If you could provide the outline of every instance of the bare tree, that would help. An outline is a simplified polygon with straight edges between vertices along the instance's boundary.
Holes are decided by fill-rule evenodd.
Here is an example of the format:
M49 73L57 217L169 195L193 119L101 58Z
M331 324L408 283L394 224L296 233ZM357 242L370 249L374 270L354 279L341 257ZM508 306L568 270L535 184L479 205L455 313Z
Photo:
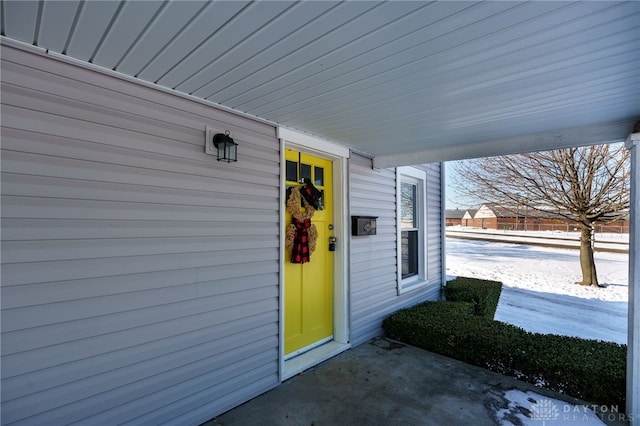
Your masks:
M460 178L453 185L457 192L480 203L493 202L507 209L526 208L555 214L578 224L581 231L580 260L583 280L578 284L598 286L598 282L593 253L593 241L594 221L610 222L622 219L628 214L630 199L630 170L629 153L622 144L607 144L497 157L481 158L456 162L453 167Z

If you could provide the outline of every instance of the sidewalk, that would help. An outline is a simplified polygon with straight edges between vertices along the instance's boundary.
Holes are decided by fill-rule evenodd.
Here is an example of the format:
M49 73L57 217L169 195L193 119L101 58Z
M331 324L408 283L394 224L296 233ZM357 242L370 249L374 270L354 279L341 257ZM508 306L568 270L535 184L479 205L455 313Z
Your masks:
M376 338L290 379L271 391L204 424L203 426L232 425L303 425L307 426L342 425L427 425L440 426L463 425L486 426L521 424L522 420L542 425L544 419L534 419L532 399L517 403L510 401L506 393L513 390L532 391L537 395L529 394L529 398L535 398L556 408L554 420L560 420L568 415L574 416L573 406L563 401L579 402L510 378L414 347L383 338ZM570 424L599 424L596 417L585 421L580 414L578 421L571 419ZM528 412L533 419L523 417ZM556 402L548 398L563 399ZM614 422L609 425L624 425Z
M557 234L551 233L540 233L517 231L486 230L469 228L446 228L446 238L452 238L478 240L506 243L521 244L539 246L557 248L580 249L580 245L579 236L562 233ZM624 240L616 241L608 239L601 239L596 235L594 246L595 251L619 253L628 253L629 249L628 240Z

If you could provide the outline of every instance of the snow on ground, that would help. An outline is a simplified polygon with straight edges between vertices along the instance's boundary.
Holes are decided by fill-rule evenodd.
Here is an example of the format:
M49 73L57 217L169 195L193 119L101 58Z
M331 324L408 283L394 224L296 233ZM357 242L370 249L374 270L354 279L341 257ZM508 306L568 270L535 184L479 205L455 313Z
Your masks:
M496 418L501 426L521 425L526 426L541 426L546 424L556 426L574 426L579 424L600 425L606 425L602 420L607 419L615 420L619 417L617 413L612 414L607 412L597 414L588 406L574 405L552 398L545 397L530 391L525 392L515 389L505 392L504 397L508 404L507 408L499 410L496 414Z
M581 278L578 250L449 238L447 242L447 274L450 278L462 276L501 281L503 287L495 319L519 326L529 331L565 335L627 343L628 254L595 252L596 267L602 288L587 287L576 284ZM508 407L497 412L496 417L500 426L515 425L533 426L551 424L559 426L580 424L603 425L604 416L618 416L610 413L596 414L587 406L574 405L527 391L511 390L503 394Z
M518 326L533 332L556 334L611 341L626 344L627 338L628 254L595 252L596 267L602 288L587 287L576 284L581 278L578 250L553 248L473 240L448 239L447 240L447 276L464 276L503 282L503 288L495 319Z
M547 230L541 231L533 231L484 229L457 225L446 227L447 231L462 232L472 232L478 234L500 234L535 238L544 237L552 239L567 239L579 241L580 237L580 232L576 231L562 231L558 230L552 231ZM629 233L601 233L597 232L594 237L594 241L629 242Z
M465 239L471 239L509 243L522 243L533 245L552 246L558 248L569 248L578 249L580 246L580 237L578 233L574 232L560 232L538 231L527 232L506 230L506 231L473 228L457 227L448 227L446 230L446 235L451 238L455 237ZM598 234L593 238L595 251L607 251L628 253L628 234Z

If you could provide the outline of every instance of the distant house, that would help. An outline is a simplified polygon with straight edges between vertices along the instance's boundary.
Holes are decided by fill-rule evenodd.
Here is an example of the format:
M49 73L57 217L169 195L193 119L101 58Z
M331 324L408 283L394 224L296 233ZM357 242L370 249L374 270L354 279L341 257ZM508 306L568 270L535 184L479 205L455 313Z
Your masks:
M627 212L623 219L611 221L610 220L614 218L609 216L605 222L596 222L596 232L621 233L630 233L630 225L628 211Z
M463 216L467 213L467 210L461 210L457 208L455 209L446 209L445 214L446 226L454 226L461 225L463 220Z
M514 230L541 230L540 226L541 218L544 215L548 221L557 227L562 224L566 227L566 219L549 214L517 207L511 208L505 207L492 203L488 203L482 205L475 213L470 221L468 226L486 229L498 229L503 230L507 229Z
M497 206L485 204L483 204L477 211L473 217L473 220L471 226L480 228L485 229L498 229L498 219L501 218L507 219L507 217L503 215L503 209L501 209Z
M545 212L523 207L505 207L492 203L482 205L477 211L468 210L463 218L461 225L485 229L508 230L543 231L563 231L567 232L576 230L577 224L553 211ZM596 222L595 227L596 232L623 233L629 233L629 221L626 219L609 222L607 220Z
M474 217L478 210L476 209L468 209L463 216L462 221L463 226L467 226L470 227L474 226Z

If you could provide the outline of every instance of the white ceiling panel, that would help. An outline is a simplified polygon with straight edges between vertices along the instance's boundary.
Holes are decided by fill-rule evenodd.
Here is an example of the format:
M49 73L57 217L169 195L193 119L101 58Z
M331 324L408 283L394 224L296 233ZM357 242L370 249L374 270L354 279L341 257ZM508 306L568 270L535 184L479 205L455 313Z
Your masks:
M282 13L286 13L287 9L294 7L294 4L283 2L256 2L249 5L215 31L213 35L193 51L168 73L158 80L159 84L166 87L177 88L182 84L207 65L244 40L250 35L260 31L268 25ZM237 31L239 27L243 31Z
M39 46L61 53L64 49L78 9L80 5L80 1L66 1L59 5L55 5L50 3L45 3L43 9L43 15L41 21L40 32L37 38Z
M521 2L331 1L322 2L270 1L24 1L2 0L2 40L33 45L186 94L353 148L375 156L376 165L402 164L517 151L624 139L640 114L640 1Z
M345 107L349 110L353 108L353 102L365 103L367 99L389 99L389 95L397 95L393 98L398 99L398 94L403 92L413 94L420 90L431 97L436 96L444 96L451 97L455 91L467 90L467 87L478 81L482 84L494 84L492 78L509 78L513 81L518 80L510 75L512 71L506 67L515 67L525 71L534 70L535 65L530 63L536 59L535 51L530 52L515 45L510 56L498 57L486 51L479 55L473 55L477 60L473 64L469 58L451 62L450 50L434 54L417 62L411 62L388 72L394 72L392 79L381 73L376 74L365 67L354 70L350 76L341 78L340 82L353 83L352 92L345 91L348 87L333 87L334 93L330 93L330 88L322 87L320 92L326 95L327 100L315 99L309 94L305 95L308 103L317 106L319 101L333 104L341 102L339 97L348 99L351 103ZM291 111L284 109L284 114L306 114L304 106L291 102L289 107ZM403 63L403 59L399 54L389 60L391 66ZM367 83L376 87L377 91L366 91ZM308 90L316 90L316 85L309 84ZM556 53L561 59L565 51ZM491 72L491 78L484 77ZM388 92L382 94L388 87ZM258 108L258 114L263 112Z
M326 1L320 2L316 1L309 4L298 3L260 29L236 45L227 48L223 54L211 57L208 64L178 87L178 90L206 98L202 93L213 91L213 83L224 84L220 82L222 76L229 76L232 70L244 72L248 75L263 67L251 68L250 64L251 60L259 56L264 56L269 62L274 58L268 53L269 49L279 45L282 50L281 42L295 38L292 34L303 29L304 32L308 32L310 23L316 16L325 14L338 3ZM234 80L238 78L234 73Z
M428 4L370 33L366 36L354 41L344 48L330 52L321 58L320 66L315 61L291 71L288 77L288 81L296 81L277 91L280 98L275 99L269 95L274 89L243 104L239 107L259 112L264 110L274 112L282 110L299 111L298 102L308 100L315 104L317 100L312 100L313 93L321 93L334 88L335 80L340 77L344 81L353 74L355 81L365 77L366 66L383 61L389 57L393 65L397 65L396 56L420 43L424 37L422 33L428 25L456 12L469 7L469 5L461 2L448 2L445 7L433 8Z
M292 71L310 62L323 57L327 53L341 48L348 40L360 37L381 20L386 12L392 13L387 3L365 10L370 7L369 3L362 3L354 2L346 4L353 13L342 15L340 21L341 25L334 27L330 32L323 28L317 28L318 33L311 33L312 41L293 52L281 56L278 51L272 52L278 60L243 79L237 81L232 85L210 96L224 104L235 105L242 103L244 99L256 96L255 92L261 92L271 85L275 85L279 88L287 86L288 77Z
M88 2L82 2L77 20L74 27L70 28L71 38L68 46L61 52L73 58L88 61L92 59L99 44L108 31L110 24L122 6L121 2L113 1L90 1ZM59 7L57 2L50 2L48 7Z
M609 51L613 54L597 61L588 62L588 58L577 56L574 61L565 60L543 66L541 70L532 65L527 64L515 66L500 73L491 80L476 80L474 75L463 75L448 84L449 90L435 93L441 97L434 102L433 94L428 89L409 93L392 98L384 97L377 99L377 103L364 106L362 100L357 100L344 106L340 105L332 117L323 111L331 102L350 101L349 93L324 96L326 104L318 105L319 110L314 113L300 105L297 113L291 113L289 119L295 120L302 115L312 122L315 116L332 120L335 125L344 122L353 125L355 120L363 120L365 125L370 115L383 108L388 113L398 112L403 117L412 113L409 109L421 102L425 104L421 110L413 113L417 114L426 113L431 115L440 111L464 109L469 114L476 104L486 110L486 103L489 98L493 106L498 109L501 98L508 97L515 104L526 104L525 97L530 96L537 97L542 90L549 92L549 88L560 82L564 82L563 87L559 88L560 93L569 89L567 85L576 81L584 81L586 74L589 80L596 79L602 75L601 67L609 68L603 72L611 73L615 70L632 71L637 62L629 62L633 58L626 53L633 47L626 44L611 45ZM386 94L402 90L383 82L378 87L390 86ZM351 111L348 118L344 116L347 111ZM592 75L593 70L588 67L594 67L596 74ZM279 121L285 117L274 117ZM358 102L361 106L356 111ZM538 86L537 90L531 89Z
M160 12L157 18L152 21L146 31L132 47L126 55L117 66L118 71L128 75L137 76L143 68L173 40L178 36L180 31L206 8L206 4L198 2L186 1L169 3Z
M283 87L282 80L261 86L262 94L255 94L252 99L239 105L239 108L259 111L262 106L272 111L288 106L293 110L298 110L298 106L292 106L299 99L305 99L315 103L311 96L334 88L337 77L344 85L352 81L358 81L367 77L367 66L382 62L415 44L416 35L420 38L419 32L430 22L434 22L454 12L469 6L462 3L450 2L447 7L435 10L427 5L399 17L336 50L330 51L321 57L287 73L286 80L290 83ZM270 94L277 90L279 98L275 99ZM397 66L395 59L391 59L391 66ZM378 70L383 69L379 66L373 66Z
M290 35L272 46L268 49L254 56L244 63L234 65L231 73L213 76L211 82L194 93L195 95L208 99L214 94L228 88L233 85L237 86L245 79L257 73L261 75L267 67L278 68L284 68L281 64L282 58L286 58L301 50L308 49L314 49L314 42L320 37L353 20L371 8L371 4L362 2L339 3L341 4L330 9L325 13L310 17L311 21L303 26L298 26L294 23L289 24L290 29L296 28ZM296 70L289 70L290 73Z
M17 1L2 1L2 14L3 34L12 34L14 39L31 44L35 42L35 37L38 21L39 6L37 2Z
M184 60L195 50L208 39L214 36L216 31L243 9L248 7L248 2L236 1L224 1L222 2L208 2L203 10L182 28L176 32L177 34L173 39L142 71L138 73L138 77L144 80L155 83L174 68L181 65Z
M110 69L115 69L118 64L126 53L131 49L142 34L146 27L148 27L163 6L163 2L147 0L148 1L140 1L126 2L106 31L105 35L93 57L92 62L97 65Z

